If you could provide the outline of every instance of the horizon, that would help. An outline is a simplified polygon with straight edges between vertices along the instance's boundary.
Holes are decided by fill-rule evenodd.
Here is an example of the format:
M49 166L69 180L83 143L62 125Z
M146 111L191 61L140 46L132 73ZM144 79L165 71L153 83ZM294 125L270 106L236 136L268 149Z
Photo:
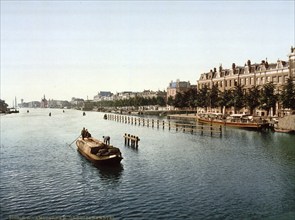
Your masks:
M240 1L236 2L228 1L196 1L168 2L164 1L154 2L112 1L108 2L100 1L72 2L64 1L58 2L36 1L1 1L1 92L0 99L4 100L10 106L16 97L19 104L22 98L24 102L39 101L45 95L49 99L70 101L72 97L87 99L92 99L100 91L109 91L113 93L126 91L139 92L146 90L160 91L166 90L170 82L178 79L196 84L201 74L221 65L225 68L230 68L232 63L243 66L249 58L252 63L259 63L267 58L269 63L275 63L277 59L288 60L288 54L295 41L294 31L295 21L295 5L294 1Z

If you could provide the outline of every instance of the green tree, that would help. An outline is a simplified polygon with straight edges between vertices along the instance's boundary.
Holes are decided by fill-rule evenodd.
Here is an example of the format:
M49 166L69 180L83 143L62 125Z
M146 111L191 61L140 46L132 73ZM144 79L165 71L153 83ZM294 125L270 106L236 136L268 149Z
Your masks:
M197 98L197 106L203 108L207 111L207 107L210 105L209 90L206 84L205 86L204 86L200 89L199 90Z
M165 106L166 105L165 98L161 96L157 96L156 101L157 105L161 106Z
M187 94L187 103L188 107L193 108L195 108L197 106L197 102L198 92L197 88L191 88L186 92Z
M269 115L269 112L272 107L275 115L275 107L277 99L277 94L276 96L274 88L274 84L271 82L268 83L263 85L263 87L261 91L260 101L260 105L261 109L265 110L267 111L267 115Z
M258 107L260 104L259 99L260 101L260 93L259 88L258 86L254 86L250 88L247 92L245 96L245 99L246 105L250 110L250 114L253 115L254 109Z
M227 109L228 108L232 106L232 101L233 99L232 94L232 90L226 90L222 92L220 92L219 97L220 97L220 101L219 103L220 107Z
M175 98L174 102L174 106L180 108L186 107L186 100L185 102L184 94L180 92L177 92Z
M290 78L286 81L288 82L283 86L283 88L282 92L280 96L280 101L281 101L284 108L289 108L293 110L295 110L295 86L293 82L292 78Z
M219 91L218 86L217 84L213 84L213 85L209 93L210 105L211 108L215 108L220 106L219 100L220 101L219 95Z
M174 98L171 96L169 96L167 102L168 105L170 106L174 106Z
M243 91L243 87L240 83L236 84L232 92L233 98L232 96L233 100L232 99L233 103L233 105L236 113L238 111L245 106L245 97Z

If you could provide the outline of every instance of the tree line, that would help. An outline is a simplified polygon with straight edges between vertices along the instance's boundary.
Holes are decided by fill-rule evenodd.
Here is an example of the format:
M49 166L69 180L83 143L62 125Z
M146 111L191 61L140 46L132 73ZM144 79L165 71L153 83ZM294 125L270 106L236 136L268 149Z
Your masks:
M282 108L295 110L295 86L292 79L288 79L285 85L283 86L281 91L276 91L275 86L272 82L267 83L262 86L254 86L246 90L242 84L236 84L232 90L219 91L217 83L210 88L206 85L199 89L195 88L191 88L185 92L178 92L174 98L171 96L166 99L160 96L151 98L146 98L138 96L127 99L117 100L106 100L95 102L85 102L84 107L87 109L113 107L133 107L137 108L143 106L149 106L153 105L164 106L169 105L181 109L186 108L194 109L198 107L206 109L211 108L224 108L226 109L234 107L235 113L245 107L249 109L251 115L257 107L258 108L267 111L268 116L271 108L275 109L277 102L281 104Z
M286 84L283 86L281 91L276 91L275 86L272 82L263 85L262 87L258 86L254 86L246 90L242 84L236 84L233 89L230 90L220 91L217 84L214 84L211 89L207 85L199 89L192 88L187 91L183 93L177 93L175 98L169 97L167 105L172 105L179 108L185 108L183 107L192 108L200 107L207 110L208 107L213 108L223 108L227 109L233 107L236 113L237 112L244 107L248 108L250 110L250 114L252 114L256 108L259 108L266 111L268 116L271 108L275 109L277 102L281 104L282 108L295 110L295 87L292 79L288 79Z

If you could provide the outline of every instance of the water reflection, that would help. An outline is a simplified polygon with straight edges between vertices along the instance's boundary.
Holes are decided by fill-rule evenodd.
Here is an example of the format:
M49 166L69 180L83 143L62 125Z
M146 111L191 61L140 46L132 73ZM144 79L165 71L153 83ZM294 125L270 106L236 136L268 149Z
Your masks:
M106 166L100 165L94 165L97 169L99 171L99 175L102 180L106 180L116 181L120 180L122 173L124 169L122 164L118 164L116 165L110 165Z

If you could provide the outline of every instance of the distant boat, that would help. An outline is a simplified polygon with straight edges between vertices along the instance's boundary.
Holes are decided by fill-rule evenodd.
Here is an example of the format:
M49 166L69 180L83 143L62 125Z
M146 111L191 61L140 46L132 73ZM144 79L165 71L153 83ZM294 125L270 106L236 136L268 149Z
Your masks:
M7 111L8 114L15 113L19 113L19 110L15 108L12 108L8 109L8 113Z
M107 145L100 141L94 138L79 138L76 142L76 144L78 148L77 150L87 159L93 163L93 164L98 165L109 164L107 165L114 164L119 164L120 162L123 158L119 149L110 145Z

